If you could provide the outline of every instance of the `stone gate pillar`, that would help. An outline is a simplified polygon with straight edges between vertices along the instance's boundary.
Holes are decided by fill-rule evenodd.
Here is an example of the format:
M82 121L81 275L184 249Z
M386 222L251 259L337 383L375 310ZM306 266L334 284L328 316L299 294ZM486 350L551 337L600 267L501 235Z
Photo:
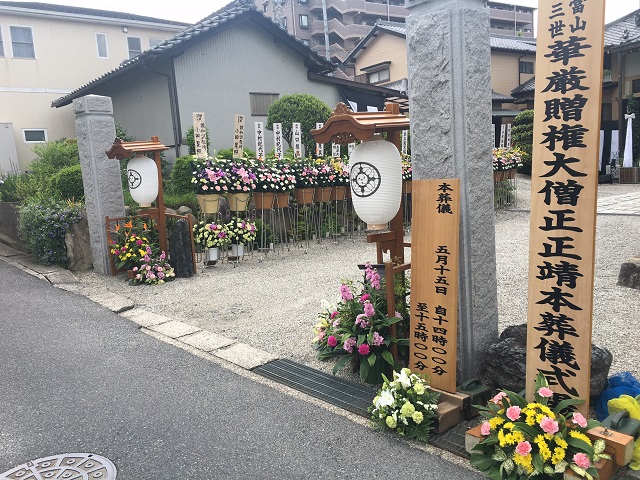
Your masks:
M491 129L491 102L489 16L484 0L409 0L409 15L407 19L407 47L408 55L413 179L461 178L461 205L459 291L458 378L464 380L475 377L484 364L482 354L498 337L497 294L496 274Z
M109 160L105 152L112 146L116 135L111 98L103 96L89 95L73 100L73 107L76 118L76 132L81 166L89 228L93 265L95 271L105 275L110 273L110 267L106 235L105 216L121 217L125 215L122 185L118 160Z

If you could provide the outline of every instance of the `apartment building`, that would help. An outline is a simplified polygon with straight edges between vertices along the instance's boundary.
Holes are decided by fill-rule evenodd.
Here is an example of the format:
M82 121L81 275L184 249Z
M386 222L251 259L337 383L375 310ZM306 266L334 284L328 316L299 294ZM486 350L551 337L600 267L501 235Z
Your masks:
M259 10L284 28L291 34L309 46L317 53L338 62L343 61L379 20L404 23L406 17L409 13L404 0L255 0ZM495 2L488 2L491 26L491 33L527 37L533 37L533 13L536 9Z
M33 157L33 145L63 137L75 138L75 120L71 109L62 110L50 108L53 100L72 91L75 87L117 67L120 63L137 55L186 27L184 23L124 13L34 2L0 1L0 174L12 171L25 171Z

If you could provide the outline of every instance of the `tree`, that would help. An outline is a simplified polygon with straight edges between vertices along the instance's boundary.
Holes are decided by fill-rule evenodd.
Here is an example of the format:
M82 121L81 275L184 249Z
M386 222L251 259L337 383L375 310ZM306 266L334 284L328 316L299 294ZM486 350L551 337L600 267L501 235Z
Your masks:
M534 111L532 110L525 110L517 116L514 121L514 125L511 131L511 140L512 146L517 147L523 152L522 161L523 166L519 168L520 173L531 174L531 159L533 143Z
M289 146L291 146L292 138L292 126L293 122L301 124L302 142L307 154L315 151L315 141L309 131L316 128L316 123L322 123L326 122L332 112L328 105L312 95L306 94L292 94L284 96L272 104L269 109L266 127L269 130L273 130L273 123L281 123L283 135Z

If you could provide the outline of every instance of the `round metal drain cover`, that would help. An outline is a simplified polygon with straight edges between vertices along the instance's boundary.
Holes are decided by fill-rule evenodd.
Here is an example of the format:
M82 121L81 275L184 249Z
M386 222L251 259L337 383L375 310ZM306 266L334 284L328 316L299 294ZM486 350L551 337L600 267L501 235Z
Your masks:
M49 479L62 480L116 480L116 467L110 460L99 455L87 453L69 453L45 457L27 462L0 475L0 480L45 480Z

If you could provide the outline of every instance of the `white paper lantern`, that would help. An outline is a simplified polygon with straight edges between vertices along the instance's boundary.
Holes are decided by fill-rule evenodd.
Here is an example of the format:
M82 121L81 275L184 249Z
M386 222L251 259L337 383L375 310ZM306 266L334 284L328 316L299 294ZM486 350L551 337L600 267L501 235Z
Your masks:
M355 147L350 158L350 182L354 209L359 217L368 224L368 230L380 230L386 228L389 221L393 219L399 210L401 201L402 181L402 165L400 153L393 143L383 140L378 135L372 140L363 142Z
M156 164L154 160L139 152L133 159L129 161L127 168L127 177L130 193L133 199L142 207L150 207L152 202L157 198L158 192L158 174Z

